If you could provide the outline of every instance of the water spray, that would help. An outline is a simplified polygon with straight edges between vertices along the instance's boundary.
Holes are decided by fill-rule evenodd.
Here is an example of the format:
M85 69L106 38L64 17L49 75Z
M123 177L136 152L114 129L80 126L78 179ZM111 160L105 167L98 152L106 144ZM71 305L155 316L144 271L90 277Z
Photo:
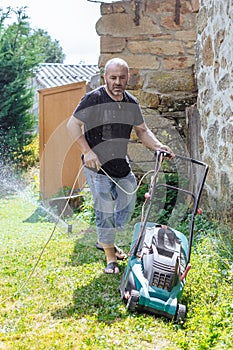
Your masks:
M26 279L14 294L13 296L17 296L25 287L28 283L35 271L39 263L46 248L54 235L56 229L60 221L62 221L67 227L67 229L68 233L72 233L72 228L73 230L72 224L67 224L61 219L63 215L66 210L69 203L69 200L73 198L77 198L81 194L73 195L73 194L75 187L75 186L84 167L84 165L82 165L82 166L79 170L74 181L72 188L69 195L61 197L55 198L53 199L56 200L61 199L66 200L66 202L59 216L56 216L49 211L49 210L42 206L41 206L43 210L44 210L50 215L51 215L56 218L56 220L53 228L50 234L35 263L31 271ZM134 191L130 193L126 191L109 176L104 170L105 169L100 168L105 174L109 179L115 183L117 187L127 194L131 195L137 192L144 178L149 174L153 172L153 170L150 170L143 175ZM0 301L0 305L7 301L11 299L11 297L8 297Z
M81 172L83 168L83 165L78 172L73 184L72 188L70 192L70 196L64 197L66 198L66 202L64 207L62 211L58 217L50 234L35 263L31 271L26 279L14 294L13 296L16 296L22 291L29 281L34 273L39 263L46 248L51 240L60 221L67 207L71 196L72 196L74 189L79 177ZM5 303L6 301L11 299L11 297L6 297L8 298L3 299L0 303L1 304ZM72 232L72 225L68 224L68 231L69 233Z

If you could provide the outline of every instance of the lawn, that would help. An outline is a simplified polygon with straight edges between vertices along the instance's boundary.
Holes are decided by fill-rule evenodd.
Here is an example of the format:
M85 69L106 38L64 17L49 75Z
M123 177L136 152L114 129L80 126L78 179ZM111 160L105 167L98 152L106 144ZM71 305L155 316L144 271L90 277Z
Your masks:
M54 223L49 215L43 211L32 191L27 188L17 193L1 196L0 201L1 249L1 275L0 290L1 294L0 333L0 349L45 350L60 349L164 349L232 349L233 326L233 293L232 280L233 270L228 256L222 255L213 248L216 241L204 236L194 248L192 259L193 267L188 277L183 298L189 309L186 322L177 325L162 318L157 318L151 315L131 313L126 309L118 291L120 275L107 275L102 272L105 266L104 255L93 246L96 240L95 229L84 221L75 217L59 222L54 232ZM132 229L129 225L127 230L118 237L118 245L127 250L131 240ZM67 223L74 225L72 232L68 232ZM127 262L120 262L121 274ZM47 245L39 261L40 254L47 243Z

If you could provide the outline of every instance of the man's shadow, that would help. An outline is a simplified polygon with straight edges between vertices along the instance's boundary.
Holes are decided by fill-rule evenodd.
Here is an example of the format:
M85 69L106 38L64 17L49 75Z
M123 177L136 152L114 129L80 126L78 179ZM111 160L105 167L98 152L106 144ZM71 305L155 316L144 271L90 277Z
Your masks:
M119 287L121 276L127 263L127 262L119 261L120 274L110 275L104 273L104 268L106 264L104 253L101 251L96 249L94 245L96 239L90 238L85 238L90 234L88 233L76 241L73 252L70 257L70 266L76 267L80 270L81 280L76 279L78 287L74 290L73 297L73 302L63 308L55 310L52 314L53 318L61 319L73 317L79 319L88 315L93 316L93 315L97 316L98 321L109 323L120 317L125 317L122 311L124 304L123 300L120 299Z

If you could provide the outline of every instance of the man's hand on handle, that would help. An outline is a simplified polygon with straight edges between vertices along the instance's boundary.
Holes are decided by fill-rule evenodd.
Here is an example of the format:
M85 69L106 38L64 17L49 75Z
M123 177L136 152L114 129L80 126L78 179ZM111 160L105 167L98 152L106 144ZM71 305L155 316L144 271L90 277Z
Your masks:
M84 165L90 168L96 169L98 172L99 168L100 170L101 164L99 160L97 155L91 150L86 153L84 153L84 159L83 157Z
M171 159L175 158L175 154L174 153L169 146L165 145L161 145L159 148L159 149L164 151L168 153L169 158L173 158Z

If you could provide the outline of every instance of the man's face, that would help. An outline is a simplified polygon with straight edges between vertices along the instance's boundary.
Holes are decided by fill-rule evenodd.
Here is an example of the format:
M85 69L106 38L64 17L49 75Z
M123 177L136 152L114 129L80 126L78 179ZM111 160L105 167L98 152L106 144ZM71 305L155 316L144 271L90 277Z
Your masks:
M121 65L111 64L107 69L106 73L104 77L107 88L111 95L116 97L118 96L122 96L122 94L126 88L129 76L127 68Z

